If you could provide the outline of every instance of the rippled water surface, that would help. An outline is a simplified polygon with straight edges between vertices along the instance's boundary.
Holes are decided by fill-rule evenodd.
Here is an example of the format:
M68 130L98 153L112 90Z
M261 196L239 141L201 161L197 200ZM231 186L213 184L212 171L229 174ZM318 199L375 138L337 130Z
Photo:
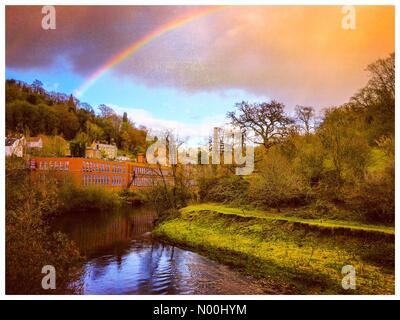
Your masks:
M264 293L262 287L250 277L246 277L223 265L190 251L167 245L152 238L151 233L153 226L154 214L147 208L134 209L130 208L126 208L105 213L92 213L71 215L58 220L55 227L67 233L70 238L74 240L86 258L81 279L83 283L84 294L260 294Z

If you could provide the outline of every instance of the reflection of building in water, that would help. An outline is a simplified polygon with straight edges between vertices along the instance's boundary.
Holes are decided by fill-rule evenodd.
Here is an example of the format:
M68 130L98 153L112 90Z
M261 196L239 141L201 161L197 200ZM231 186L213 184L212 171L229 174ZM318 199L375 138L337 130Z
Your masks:
M96 252L105 250L106 251L110 248L115 248L117 244L121 245L120 249L123 251L128 248L128 244L135 238L139 238L143 234L152 230L154 215L152 211L147 210L142 212L140 211L133 214L123 213L96 213L93 215L89 214L85 217L80 216L79 222L65 220L64 225L66 221L65 231L69 236L78 246L81 252L85 255L90 255Z
M117 189L128 188L135 189L149 187L160 182L164 179L167 183L171 183L172 179L172 172L170 167L153 165L148 164L143 161L137 163L121 161L110 161L95 159L62 157L64 158L43 158L35 157L30 160L29 165L30 169L34 172L45 173L51 172L61 176L66 174L70 174L78 184L85 186L96 186Z

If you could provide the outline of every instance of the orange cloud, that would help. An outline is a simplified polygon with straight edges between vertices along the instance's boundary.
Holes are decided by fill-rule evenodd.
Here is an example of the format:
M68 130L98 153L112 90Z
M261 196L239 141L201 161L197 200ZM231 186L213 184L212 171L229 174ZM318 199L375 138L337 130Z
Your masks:
M343 103L359 88L365 84L368 75L363 71L367 65L377 59L385 57L394 50L394 6L356 6L356 30L345 30L340 26L343 16L340 6L241 6L230 8L216 14L192 22L161 37L147 45L134 55L113 68L113 72L119 76L126 76L153 86L173 86L187 91L218 90L229 88L240 88L256 94L278 99L292 107L296 104L306 104L321 107ZM87 76L106 61L135 40L184 12L189 7L82 7L56 8L61 17L57 20L57 31L48 37L35 25L40 25L40 14L32 15L32 9L8 7L6 13L6 44L7 66L16 67L46 66L58 55L67 56L77 72ZM17 24L22 21L23 27Z

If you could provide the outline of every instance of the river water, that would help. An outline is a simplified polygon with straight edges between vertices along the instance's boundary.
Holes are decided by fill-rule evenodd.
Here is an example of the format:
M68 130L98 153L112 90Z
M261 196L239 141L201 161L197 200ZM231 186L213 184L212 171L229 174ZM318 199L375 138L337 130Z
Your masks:
M56 223L56 227L67 234L77 245L85 258L81 280L84 294L261 294L266 293L262 285L257 281L250 277L245 276L230 268L191 251L168 245L155 239L151 235L155 215L149 208L123 208L109 212L102 212L73 214L60 218Z

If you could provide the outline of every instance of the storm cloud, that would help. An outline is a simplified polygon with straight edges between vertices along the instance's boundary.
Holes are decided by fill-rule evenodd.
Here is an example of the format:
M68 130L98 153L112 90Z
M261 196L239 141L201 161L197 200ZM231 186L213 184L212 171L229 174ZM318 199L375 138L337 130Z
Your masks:
M302 104L323 107L343 103L359 88L365 84L368 75L363 71L367 65L377 59L385 57L394 50L394 6L374 6L356 7L356 30L344 30L341 25L343 15L339 6L290 6L243 6L228 8L193 21L169 32L146 45L138 52L114 67L112 71L116 76L130 78L150 86L168 86L188 91L239 89L280 100L289 105ZM6 6L6 64L8 68L24 69L57 67L61 74L64 67L60 61L67 61L77 74L87 77L112 57L135 41L158 27L192 11L194 7L162 6L106 6L56 6L57 30L42 30L41 25L42 14L40 6Z

